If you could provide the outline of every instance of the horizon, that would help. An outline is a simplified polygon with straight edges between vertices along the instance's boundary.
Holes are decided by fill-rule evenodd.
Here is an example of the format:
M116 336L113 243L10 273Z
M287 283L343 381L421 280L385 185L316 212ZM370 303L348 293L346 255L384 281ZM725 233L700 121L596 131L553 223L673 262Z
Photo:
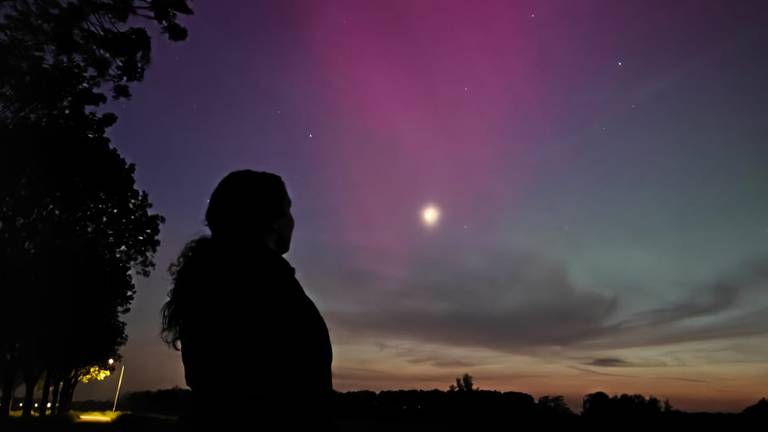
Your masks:
M670 398L663 398L653 394L640 394L646 398L656 397L662 403L669 401L673 409L692 414L701 413L712 413L739 414L745 409L756 404L767 397L760 397L751 401L745 401L743 406L734 405L729 407L723 407L722 400L712 399L680 400L676 401ZM604 392L609 396L634 395L640 393L626 392L614 393L599 389L582 395L557 393L546 393L536 394L516 389L499 389L487 388L480 386L475 390L505 393L507 392L527 394L532 396L536 400L544 396L563 396L569 409L578 414L582 413L582 403L585 396L592 393ZM363 392L370 391L375 393L386 392L413 391L434 391L449 392L447 386L443 388L393 388L369 389L354 389L342 390L335 388L335 392L346 393ZM90 401L104 403L114 403L114 385L110 388L109 379L105 381L89 383L88 386L101 387L99 394L107 394L111 389L113 398L99 399L76 397L75 400L79 402L86 402ZM141 389L120 392L120 399L131 393L152 392L175 390L191 391L186 385L167 388Z

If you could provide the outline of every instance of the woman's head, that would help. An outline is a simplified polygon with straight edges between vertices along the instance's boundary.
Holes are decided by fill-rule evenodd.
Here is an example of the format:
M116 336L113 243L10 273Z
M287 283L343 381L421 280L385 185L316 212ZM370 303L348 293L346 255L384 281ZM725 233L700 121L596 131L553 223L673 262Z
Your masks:
M221 180L210 197L205 217L206 222L211 232L211 237L204 236L188 243L177 260L169 269L173 280L173 286L162 309L162 337L170 345L178 349L185 312L192 295L204 287L198 286L200 281L197 270L205 267L208 260L217 253L214 238L230 242L261 243L284 255L289 250L294 222L290 210L291 202L282 179L274 174L249 170L231 172Z
M290 210L291 201L281 177L272 173L247 170L233 171L221 180L211 195L205 217L206 223L214 238L234 239L258 242L263 242L281 254L289 251L294 223Z

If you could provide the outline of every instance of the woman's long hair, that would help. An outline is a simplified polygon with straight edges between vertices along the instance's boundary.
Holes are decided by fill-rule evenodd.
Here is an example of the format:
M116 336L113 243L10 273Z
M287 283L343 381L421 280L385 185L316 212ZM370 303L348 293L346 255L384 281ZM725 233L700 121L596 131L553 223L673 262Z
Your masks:
M250 233L266 231L285 214L285 201L288 197L286 188L280 176L271 173L248 170L233 171L223 178L213 191L206 211L205 222L212 234L199 237L187 243L175 262L170 265L169 272L172 278L172 287L168 293L168 298L162 308L162 323L161 338L170 346L176 350L180 349L181 334L190 297L197 290L207 290L211 287L200 286L200 280L195 273L198 268L206 265L214 253L215 244L242 237Z

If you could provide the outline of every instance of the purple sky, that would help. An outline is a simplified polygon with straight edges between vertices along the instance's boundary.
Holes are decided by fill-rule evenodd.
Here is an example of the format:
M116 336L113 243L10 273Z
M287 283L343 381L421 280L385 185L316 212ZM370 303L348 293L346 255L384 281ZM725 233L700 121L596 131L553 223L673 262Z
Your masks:
M764 395L768 384L768 169L768 56L768 4L760 1L246 1L227 3L195 2L188 41L174 45L155 38L153 66L131 100L117 109L120 120L111 133L115 146L137 166L138 180L166 219L155 274L140 282L133 312L129 316L125 390L184 385L180 358L159 340L159 311L170 283L166 268L186 241L206 232L201 222L207 199L219 178L235 168L270 170L283 175L292 194L297 227L289 260L328 321L334 346L334 382L337 389L446 388L455 376L470 372L481 387L566 395L575 406L581 395L597 390L654 394L686 409L739 409ZM82 385L77 397L108 397L116 382ZM425 228L419 213L429 202L441 210L437 225Z

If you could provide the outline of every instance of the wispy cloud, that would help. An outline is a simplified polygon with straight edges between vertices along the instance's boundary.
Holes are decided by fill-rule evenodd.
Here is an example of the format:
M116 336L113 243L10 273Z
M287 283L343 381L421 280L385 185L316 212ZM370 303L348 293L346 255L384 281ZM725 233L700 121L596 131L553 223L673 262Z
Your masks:
M768 282L768 262L760 261L747 265L707 285L702 285L680 300L655 306L628 316L621 316L620 297L575 284L569 277L565 264L528 252L467 248L450 251L413 253L406 269L400 273L346 268L343 263L335 263L331 273L317 267L307 272L310 279L332 307L324 310L333 328L341 332L375 341L397 338L454 346L479 347L498 351L519 353L548 347L593 350L617 349L736 337L768 333L768 307L763 289ZM634 363L622 358L596 356L586 362L591 367L627 367L656 366L660 364ZM435 365L461 365L464 359L433 359Z
M649 359L645 358L641 359L633 359L629 360L624 358L614 357L596 357L598 358L589 359L581 363L586 366L605 368L638 368L661 367L667 366L666 362L656 359Z

